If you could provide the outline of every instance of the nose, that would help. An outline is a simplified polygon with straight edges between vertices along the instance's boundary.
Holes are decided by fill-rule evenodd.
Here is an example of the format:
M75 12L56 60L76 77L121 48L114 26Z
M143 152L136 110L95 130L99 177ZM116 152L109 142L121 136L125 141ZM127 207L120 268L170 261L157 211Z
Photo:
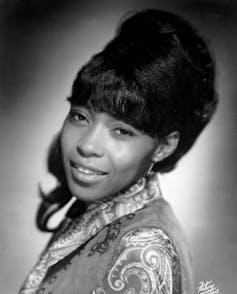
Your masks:
M76 147L77 151L81 156L86 157L99 157L97 158L103 157L105 150L104 148L105 144L104 136L102 130L99 129L101 128L92 127L87 129L86 129L82 136L78 139L77 145Z

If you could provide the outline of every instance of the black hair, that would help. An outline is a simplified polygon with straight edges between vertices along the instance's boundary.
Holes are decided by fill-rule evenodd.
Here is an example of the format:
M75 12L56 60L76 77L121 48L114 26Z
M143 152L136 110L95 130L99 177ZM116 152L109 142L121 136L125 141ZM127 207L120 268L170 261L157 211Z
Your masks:
M98 111L105 111L144 131L150 135L163 139L172 131L178 131L180 135L179 143L175 153L155 166L155 171L164 172L172 170L178 161L191 147L204 127L209 121L216 107L217 102L214 83L215 77L215 65L212 55L203 40L193 28L186 21L171 13L157 10L146 10L136 14L124 21L118 29L116 35L100 53L95 55L79 72L72 87L72 94L68 99L72 104L83 105Z
M92 57L90 61L81 68L73 84L71 96L67 100L73 105L86 106L96 111L104 111L124 121L154 137L164 140L172 131L178 131L180 136L177 148L173 154L155 165L153 169L161 173L173 170L181 157L190 149L201 132L210 120L216 108L217 100L215 89L215 62L204 40L190 24L182 18L174 14L159 10L145 10L131 16L123 21L118 28L114 37L101 52ZM64 180L53 171L60 182Z

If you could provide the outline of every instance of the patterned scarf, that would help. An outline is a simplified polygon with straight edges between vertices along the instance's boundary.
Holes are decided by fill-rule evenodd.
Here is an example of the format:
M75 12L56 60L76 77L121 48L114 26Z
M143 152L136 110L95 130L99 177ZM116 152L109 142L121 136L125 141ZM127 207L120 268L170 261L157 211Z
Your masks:
M36 294L50 267L60 261L98 233L102 228L119 218L142 209L145 205L161 196L157 174L155 173L145 178L141 178L137 183L124 192L118 194L109 200L105 201L97 201L89 205L87 210L84 215L74 219L71 222L63 232L57 236L49 246L45 250L40 257L38 262L31 271L22 286L18 294Z

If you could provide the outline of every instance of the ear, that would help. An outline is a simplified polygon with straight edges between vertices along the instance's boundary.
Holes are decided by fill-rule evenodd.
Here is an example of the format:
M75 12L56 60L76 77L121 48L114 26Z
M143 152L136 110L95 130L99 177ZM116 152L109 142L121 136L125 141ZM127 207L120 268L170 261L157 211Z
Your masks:
M168 157L175 152L176 149L179 141L179 132L177 131L175 131L166 136L165 139L159 142L157 147L153 154L152 159L153 162L155 163L159 162Z

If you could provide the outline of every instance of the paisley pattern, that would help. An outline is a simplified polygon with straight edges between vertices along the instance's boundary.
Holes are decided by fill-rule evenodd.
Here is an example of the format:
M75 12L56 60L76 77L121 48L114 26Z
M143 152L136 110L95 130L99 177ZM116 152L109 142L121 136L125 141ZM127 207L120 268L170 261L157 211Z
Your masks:
M88 256L92 256L98 253L101 255L105 253L106 253L109 248L110 242L115 240L118 236L120 232L121 222L120 220L116 221L116 222L109 225L107 230L106 235L103 241L95 243L90 250L90 251L88 254Z
M97 242L93 245L88 254L88 256L92 256L96 254L97 253L101 255L107 252L109 248L110 244L110 242L114 241L118 236L120 232L120 228L122 224L121 221L122 220L117 220L116 222L112 223L108 226L105 238L101 242ZM135 214L131 213L126 216L127 220L130 220L134 218L135 216Z
M155 173L146 178L142 178L134 185L129 189L111 197L105 201L97 201L89 206L86 213L80 217L70 221L63 229L52 241L42 254L39 260L28 276L18 294L36 294L47 273L49 268L63 259L82 245L94 236L107 225L122 217L133 213L142 208L147 204L161 197L158 181L158 175Z
M110 294L114 293L133 294L170 294L177 293L173 291L173 286L176 282L174 281L177 277L173 271L173 267L177 269L177 263L178 261L177 254L168 236L160 229L153 227L146 227L144 228L134 229L128 232L122 239L115 251L114 257L106 275L101 285L95 290L90 293L93 294Z

